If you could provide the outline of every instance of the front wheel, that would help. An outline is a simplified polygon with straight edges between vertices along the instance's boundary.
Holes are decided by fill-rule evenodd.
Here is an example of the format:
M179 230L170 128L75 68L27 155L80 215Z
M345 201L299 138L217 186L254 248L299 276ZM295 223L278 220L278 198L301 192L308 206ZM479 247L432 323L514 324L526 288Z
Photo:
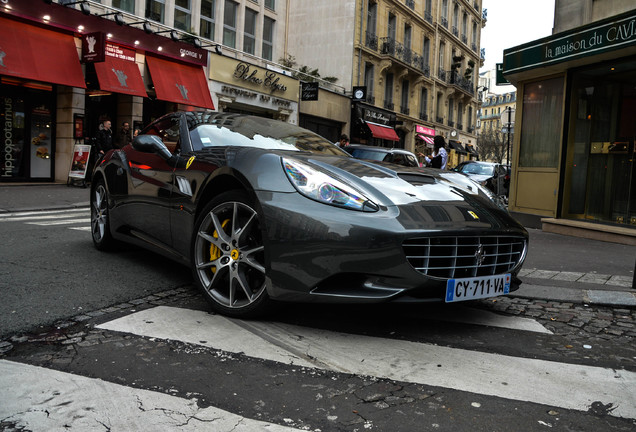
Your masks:
M266 273L264 259L264 248L259 215L244 192L232 191L220 195L209 203L197 219L192 242L192 270L195 281L214 310L225 315L244 318L253 317L263 314L271 305L266 289Z

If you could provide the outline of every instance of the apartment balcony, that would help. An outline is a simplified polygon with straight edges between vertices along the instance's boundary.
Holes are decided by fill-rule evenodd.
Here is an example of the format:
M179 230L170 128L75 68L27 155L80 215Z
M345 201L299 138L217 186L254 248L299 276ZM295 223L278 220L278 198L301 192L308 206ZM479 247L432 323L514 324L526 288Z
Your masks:
M368 103L374 105L376 100L375 96L367 94L366 101Z
M433 24L433 17L430 11L425 11L424 17L427 22L429 22L429 24Z
M463 125L460 123L457 124L457 129L459 130L463 130Z
M413 0L406 0L405 3L407 6L413 10L415 9L415 1Z
M443 124L443 118L441 117L436 117L436 122L442 124Z
M375 33L366 32L365 37L365 46L375 51L379 50L378 49L378 37Z
M458 38L459 38L459 29L455 26L453 26L452 29L452 34Z
M417 69L421 71L426 78L430 77L430 67L426 62L424 57L417 54L414 54L412 65Z
M445 70L441 68L438 71L438 78L442 80L442 81L446 81L446 77L447 75Z
M468 128L468 133L473 133L475 130L476 129L474 125L469 127Z
M393 111L394 109L394 103L392 102L385 101L383 106L385 107L383 108Z
M468 39L466 35L465 34L461 36L461 39L463 43L467 45L468 43Z
M475 42L474 42L472 43L471 44L471 48L476 54L478 51L477 46Z
M454 86L471 95L474 95L475 91L473 82L463 77L456 71L450 71L448 75L448 82Z
M448 22L447 18L443 17L442 16L441 21L442 26L443 26L448 29Z
M450 120L449 119L447 123L449 127L454 127L455 123L454 121Z
M410 110L408 106L400 106L400 113L407 115L410 115Z
M479 12L479 4L477 2L473 2L473 6L476 11Z
M381 54L389 55L406 64L409 66L417 67L418 58L422 58L417 53L406 47L401 43L392 38L386 37L380 39Z
M422 113L422 111L419 115L419 119L423 120L424 121L428 121L428 115L426 113Z

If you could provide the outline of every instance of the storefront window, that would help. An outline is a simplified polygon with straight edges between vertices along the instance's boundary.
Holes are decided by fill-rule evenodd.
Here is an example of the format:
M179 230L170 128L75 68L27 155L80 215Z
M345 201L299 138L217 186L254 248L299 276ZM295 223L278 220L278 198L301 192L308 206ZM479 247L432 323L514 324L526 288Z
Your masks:
M25 178L24 146L25 138L25 103L23 98L7 95L3 95L2 100L2 109L0 127L3 133L2 148L0 160L1 165L0 170L0 176L3 181L16 178Z
M636 225L636 171L634 142L636 133L636 61L599 66L574 73L571 97L573 101L570 117L568 152L568 178L565 183L569 186L566 212L571 215L582 215L587 219L626 224Z
M561 138L563 95L563 78L560 77L526 84L524 88L523 111L519 156L519 167L557 168L559 159Z
M51 92L28 89L18 85L14 86L0 86L0 100L2 104L0 114L0 128L2 132L2 144L0 152L0 182L16 180L39 179L50 180L53 175L54 139L52 127L52 120L53 108Z

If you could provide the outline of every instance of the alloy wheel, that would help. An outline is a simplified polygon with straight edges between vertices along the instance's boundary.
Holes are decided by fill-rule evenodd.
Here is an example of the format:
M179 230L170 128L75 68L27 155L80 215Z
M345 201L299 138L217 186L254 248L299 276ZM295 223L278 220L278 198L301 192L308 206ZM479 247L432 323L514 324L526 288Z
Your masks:
M204 291L214 305L220 306L225 312L232 311L238 315L240 310L255 309L265 294L265 283L264 250L258 214L251 206L238 200L224 202L210 209L198 224L194 244L195 273Z

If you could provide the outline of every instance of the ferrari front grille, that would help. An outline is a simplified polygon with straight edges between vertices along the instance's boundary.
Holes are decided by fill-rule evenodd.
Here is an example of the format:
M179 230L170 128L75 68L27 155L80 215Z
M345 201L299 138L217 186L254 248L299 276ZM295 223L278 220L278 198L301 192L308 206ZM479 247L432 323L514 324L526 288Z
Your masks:
M525 237L507 236L494 236L459 236L437 237L420 237L408 239L403 242L403 249L410 264L419 272L430 277L446 279L474 277L508 273L520 264L525 257L527 244Z

